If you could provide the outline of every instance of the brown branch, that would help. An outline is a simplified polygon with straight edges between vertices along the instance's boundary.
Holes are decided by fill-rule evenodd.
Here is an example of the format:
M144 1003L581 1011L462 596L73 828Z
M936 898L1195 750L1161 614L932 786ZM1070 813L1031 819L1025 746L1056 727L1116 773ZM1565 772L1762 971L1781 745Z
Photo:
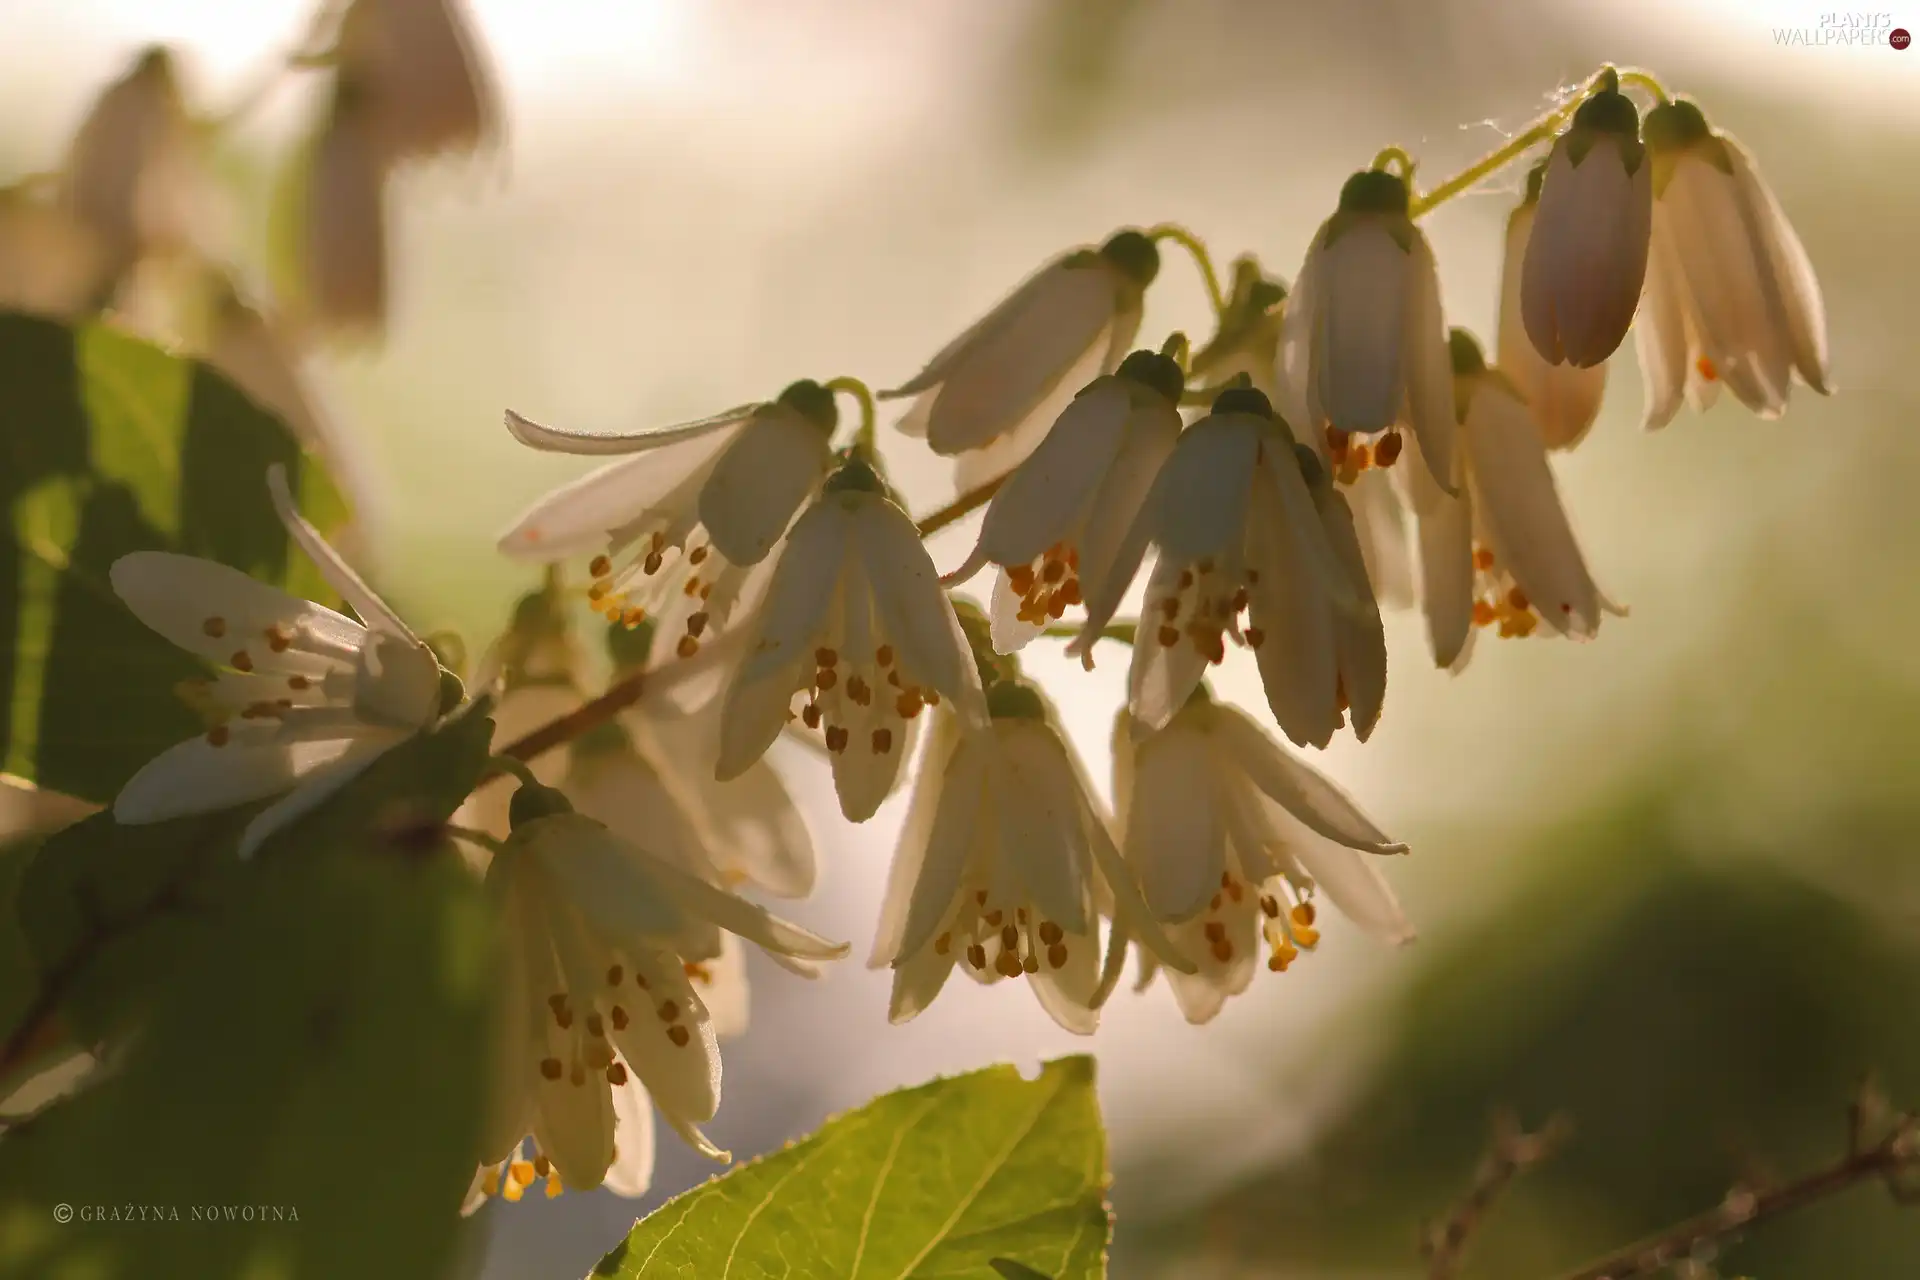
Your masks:
M612 684L602 693L566 714L532 731L503 748L498 754L527 761L566 743L607 722L639 701L644 692L648 671L636 671Z
M960 495L947 505L930 513L917 522L918 531L923 539L957 521L990 501L1010 476L1010 471Z
M1883 1180L1897 1199L1907 1199L1912 1190L1900 1184L1900 1174L1920 1170L1920 1133L1912 1116L1901 1116L1887 1136L1875 1144L1861 1146L1859 1119L1853 1120L1851 1148L1844 1158L1796 1181L1764 1191L1736 1189L1720 1205L1566 1274L1561 1280L1628 1280L1649 1276L1692 1256L1701 1246L1716 1243L1770 1218L1779 1217L1870 1180Z
M1504 1113L1495 1118L1493 1137L1468 1192L1444 1223L1430 1230L1422 1245L1423 1256L1428 1260L1428 1280L1450 1280L1457 1274L1466 1243L1483 1221L1496 1199L1520 1174L1548 1157L1571 1132L1571 1123L1565 1116L1555 1115L1538 1132L1523 1132L1514 1116Z

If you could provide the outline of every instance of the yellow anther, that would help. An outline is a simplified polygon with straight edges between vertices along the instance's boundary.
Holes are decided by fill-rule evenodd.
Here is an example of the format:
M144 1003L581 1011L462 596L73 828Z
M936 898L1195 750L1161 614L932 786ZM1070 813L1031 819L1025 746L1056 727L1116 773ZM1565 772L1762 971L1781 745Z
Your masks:
M837 663L837 653L834 649L827 647L818 647L814 656L816 666L822 668L833 668Z
M277 653L286 651L291 645L294 637L292 633L277 625L264 632L270 649Z
M1015 951L1002 949L995 961L995 970L1004 977L1019 977L1024 971L1021 961Z
M555 1198L562 1194L563 1188L561 1181L556 1174L548 1178L545 1185L545 1196L550 1199Z
M522 1184L509 1180L501 1188L501 1197L509 1203L519 1202L525 1189Z
M532 1163L534 1172L538 1177L548 1177L552 1172L552 1165L550 1159L543 1153L536 1153Z
M1017 926L1008 923L1001 930L1001 941L1004 948L1009 949L1017 949L1019 936Z
M603 554L595 557L588 565L590 575L595 578L604 578L612 572L612 563L609 557Z
M623 1086L628 1080L627 1070L624 1064L619 1062L615 1062L608 1065L605 1069L605 1076L609 1084L616 1087Z
M499 1171L497 1167L492 1167L486 1170L482 1180L482 1193L489 1197L499 1194L501 1184Z
M658 550L653 550L648 553L643 561L643 572L649 576L658 573L663 563L663 554Z
M702 563L707 557L709 549L705 544L692 549L688 557L689 563L696 566Z
M254 666L253 662L247 651L243 649L234 653L228 663L235 669L244 673L253 671Z
M827 727L825 734L825 743L828 750L836 754L843 753L847 748L849 740L849 732L845 727L836 725Z
M1278 901L1270 895L1263 895L1260 899L1260 905L1263 912L1268 918L1277 918L1280 914L1280 906Z
M536 1176L535 1166L530 1162L525 1160L514 1160L509 1164L508 1175L509 1181L525 1186L535 1180Z
M1068 950L1063 942L1055 942L1047 947L1047 961L1052 968L1057 969L1064 967L1068 958Z
M1311 928L1315 922L1317 913L1312 903L1303 901L1293 907L1289 913L1290 922L1297 928Z
M624 1030L629 1024L629 1016L621 1005L613 1005L610 1010L609 1016L613 1027L616 1031Z
M710 619L710 615L704 611L700 611L689 616L686 621L687 635L697 638L702 635Z
M828 691L837 686L837 674L831 667L823 667L815 673L813 684L815 688L821 691Z
M681 637L676 647L676 654L684 660L692 657L699 651L699 642L692 633Z

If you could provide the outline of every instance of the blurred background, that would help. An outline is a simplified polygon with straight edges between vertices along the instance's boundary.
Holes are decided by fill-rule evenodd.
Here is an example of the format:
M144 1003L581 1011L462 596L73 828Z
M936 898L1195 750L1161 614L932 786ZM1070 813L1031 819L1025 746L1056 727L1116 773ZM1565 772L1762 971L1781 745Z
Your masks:
M1853 1085L1875 1072L1897 1103L1920 1104L1920 747L1920 553L1915 226L1920 223L1920 51L1782 43L1780 29L1818 27L1819 5L1706 0L1313 4L1276 0L469 0L505 103L505 149L402 174L391 205L392 311L385 342L317 348L305 366L338 443L376 577L417 624L460 628L478 650L533 579L492 556L492 536L533 496L580 467L518 449L499 425L503 407L580 430L637 430L762 397L800 376L896 384L1045 258L1125 224L1184 221L1226 261L1249 249L1289 279L1345 176L1396 142L1436 181L1517 131L1606 60L1648 67L1749 146L1799 230L1825 287L1838 394L1797 393L1785 420L1761 423L1733 404L1643 435L1637 370L1623 347L1593 439L1555 466L1597 577L1631 611L1590 644L1485 643L1460 677L1433 671L1415 618L1390 618L1391 697L1371 743L1339 742L1323 761L1415 855L1388 867L1421 938L1389 954L1330 919L1321 949L1285 975L1265 974L1211 1026L1187 1027L1164 987L1113 1003L1095 1040L1115 1177L1116 1277L1418 1276L1418 1233L1465 1192L1495 1111L1571 1117L1573 1138L1503 1200L1474 1242L1467 1275L1546 1275L1717 1201L1734 1180L1790 1176L1840 1149ZM1021 991L957 984L912 1025L886 1025L886 976L847 966L807 985L757 967L752 1031L725 1050L726 1097L712 1136L742 1157L773 1148L878 1091L985 1064L1083 1051ZM149 41L176 46L196 105L238 97L305 28L305 0L0 0L0 178L54 167L92 97ZM641 1213L713 1170L667 1140L653 1194L640 1204L597 1193L490 1207L473 1226L474 1272L488 1280L581 1276ZM1920 1221L1865 1188L1740 1241L1716 1266L1773 1280L1920 1275ZM823 768L798 750L785 761L827 865L822 892L790 913L865 952L905 797L859 829L840 821ZM1429 218L1449 319L1492 338L1501 232L1524 170L1512 170ZM271 168L316 110L296 78L251 110L219 157L235 197L220 229L242 255L261 251ZM1125 656L1085 674L1051 650L1032 657L1102 785ZM1170 253L1149 301L1142 346L1207 320L1192 264ZM918 511L951 496L945 465L897 437L883 447ZM1228 661L1218 691L1260 705L1252 666ZM965 555L971 524L933 542L943 569Z

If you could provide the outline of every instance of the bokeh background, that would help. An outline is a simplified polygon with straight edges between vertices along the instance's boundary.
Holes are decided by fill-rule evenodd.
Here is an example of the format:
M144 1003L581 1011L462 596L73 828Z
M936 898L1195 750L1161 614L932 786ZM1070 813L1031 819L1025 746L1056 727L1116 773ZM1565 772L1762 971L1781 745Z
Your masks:
M1189 0L470 0L507 107L505 152L405 175L394 206L395 313L385 343L314 351L307 368L352 459L361 527L380 582L415 620L485 641L530 579L491 555L492 536L528 499L578 466L518 450L499 426L503 407L584 430L636 430L768 395L798 376L897 382L1044 258L1125 224L1185 221L1225 260L1251 249L1288 278L1346 174L1398 142L1433 180L1495 145L1608 60L1647 66L1749 145L1799 229L1825 287L1839 392L1767 423L1730 404L1646 436L1629 343L1592 440L1557 469L1596 574L1632 610L1591 644L1487 643L1458 678L1431 669L1415 619L1390 619L1391 697L1372 743L1336 745L1324 761L1415 854L1389 868L1421 938L1389 954L1332 921L1320 951L1192 1029L1163 989L1115 1001L1094 1041L1113 1150L1117 1277L1417 1276L1419 1231L1464 1192L1496 1111L1571 1117L1575 1137L1504 1200L1475 1240L1468 1275L1544 1276L1717 1200L1734 1180L1787 1176L1839 1149L1852 1087L1872 1071L1897 1101L1920 1106L1920 517L1916 226L1920 224L1920 51L1781 44L1780 28L1817 28L1826 3ZM756 967L752 1032L726 1049L726 1098L712 1135L742 1157L769 1149L882 1090L977 1065L1084 1051L1020 991L957 984L911 1026L885 1024L886 977L845 965L815 985ZM0 0L0 177L53 166L92 95L150 40L182 49L196 102L235 96L304 26L305 0ZM490 1208L473 1226L472 1273L488 1280L580 1276L643 1212L712 1169L666 1141L654 1194L639 1205L600 1193ZM1717 1265L1774 1280L1920 1275L1920 1220L1863 1189L1741 1241ZM798 749L785 760L828 866L821 893L792 914L865 950L903 798L857 829L839 820L823 768ZM1501 227L1518 189L1517 171L1449 204L1429 219L1451 320L1492 335ZM252 113L222 154L236 197L224 233L241 256L259 252L269 168L316 108L296 81ZM1044 648L1031 657L1099 776L1125 674L1117 651L1089 675ZM1191 264L1171 254L1150 298L1143 344L1206 320ZM944 466L897 438L885 444L897 480L922 511L951 496ZM1252 668L1229 660L1220 691L1259 704ZM932 544L943 568L967 549L958 529Z

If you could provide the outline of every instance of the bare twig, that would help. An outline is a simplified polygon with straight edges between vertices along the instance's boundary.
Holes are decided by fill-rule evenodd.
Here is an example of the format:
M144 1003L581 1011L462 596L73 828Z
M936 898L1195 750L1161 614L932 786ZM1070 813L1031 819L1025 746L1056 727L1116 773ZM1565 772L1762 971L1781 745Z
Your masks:
M533 759L549 750L562 745L611 720L621 712L639 701L645 690L647 678L654 672L638 671L616 681L599 695L564 715L543 725L504 747L498 754L524 761Z
M1009 477L1004 474L960 495L945 506L930 513L917 522L918 532L924 538L957 521L990 501Z
M1498 1197L1516 1177L1549 1156L1571 1132L1572 1126L1567 1116L1555 1115L1540 1129L1532 1133L1524 1132L1513 1115L1504 1112L1495 1117L1493 1136L1470 1189L1445 1222L1431 1229L1422 1243L1422 1255L1427 1259L1429 1280L1449 1280L1457 1274L1466 1243L1479 1226Z

